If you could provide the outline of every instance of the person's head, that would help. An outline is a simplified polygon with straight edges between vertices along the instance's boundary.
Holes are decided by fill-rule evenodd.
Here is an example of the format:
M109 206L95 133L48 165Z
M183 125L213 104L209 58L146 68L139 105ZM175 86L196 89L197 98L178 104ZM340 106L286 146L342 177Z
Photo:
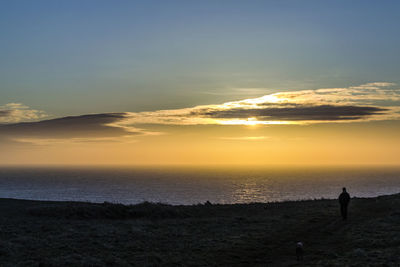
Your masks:
M343 192L346 192L346 188L344 187L342 188Z

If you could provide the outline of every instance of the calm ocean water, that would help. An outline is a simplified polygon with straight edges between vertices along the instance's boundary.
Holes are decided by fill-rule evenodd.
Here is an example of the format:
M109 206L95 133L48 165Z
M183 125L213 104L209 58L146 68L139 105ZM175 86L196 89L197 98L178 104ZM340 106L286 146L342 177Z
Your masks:
M307 168L249 167L244 168L234 167L198 167L194 168L184 167L180 168L166 167L116 168L17 168L1 167L0 172L0 198L10 198L44 200L60 200L102 202L106 201L130 204L144 201L159 202L174 204L193 204L202 203L208 200L214 203L243 203L322 198L336 198L344 185L352 196L363 197L369 197L400 192L400 168L387 167L383 168L358 168L352 167Z

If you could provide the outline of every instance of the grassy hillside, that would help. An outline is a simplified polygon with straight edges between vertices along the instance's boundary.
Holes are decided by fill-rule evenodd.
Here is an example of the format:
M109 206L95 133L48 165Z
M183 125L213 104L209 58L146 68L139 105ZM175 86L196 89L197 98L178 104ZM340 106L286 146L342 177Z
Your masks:
M400 266L400 194L366 199L352 199L349 209L349 219L346 223L341 220L337 200L299 201L295 202L222 205L207 204L188 206L175 206L147 203L129 206L106 203L101 204L68 202L53 202L0 199L0 258L1 266L257 266ZM303 262L296 262L295 247L297 241L304 242L305 255Z

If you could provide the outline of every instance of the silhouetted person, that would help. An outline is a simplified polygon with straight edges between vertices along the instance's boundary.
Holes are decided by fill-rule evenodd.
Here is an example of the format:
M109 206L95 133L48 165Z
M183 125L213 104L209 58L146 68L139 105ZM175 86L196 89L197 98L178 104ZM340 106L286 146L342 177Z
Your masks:
M339 197L339 201L341 210L341 215L343 219L343 220L347 220L347 208L350 201L350 196L347 192L345 187L343 187L343 191L340 195Z

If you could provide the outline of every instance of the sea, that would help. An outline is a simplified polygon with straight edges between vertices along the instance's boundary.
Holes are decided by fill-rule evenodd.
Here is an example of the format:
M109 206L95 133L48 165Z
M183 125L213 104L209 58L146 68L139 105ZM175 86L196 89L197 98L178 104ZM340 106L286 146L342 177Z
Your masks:
M325 199L336 199L344 186L353 197L371 197L396 193L400 193L400 167L331 167L317 167L251 166L242 167L234 166L203 166L199 167L181 166L113 167L100 167L0 167L0 198L8 198L37 200L105 202L132 204L140 203L145 201L178 205L198 204L207 202L225 204L236 203L269 202L292 200Z

